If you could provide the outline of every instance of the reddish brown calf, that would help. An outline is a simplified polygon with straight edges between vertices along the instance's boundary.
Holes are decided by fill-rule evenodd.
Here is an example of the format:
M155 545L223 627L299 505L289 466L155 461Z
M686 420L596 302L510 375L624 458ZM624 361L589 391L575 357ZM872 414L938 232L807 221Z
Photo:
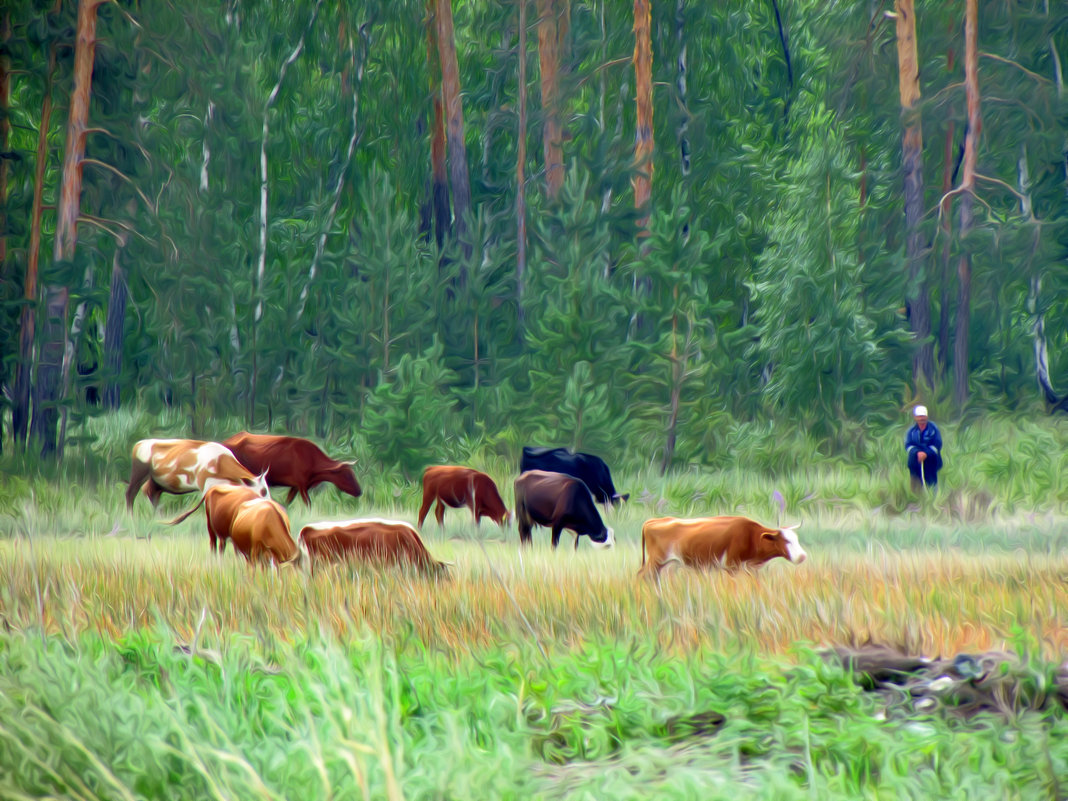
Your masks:
M443 465L426 467L423 476L423 498L418 517L418 526L422 527L431 504L435 504L435 516L439 526L443 525L445 507L460 508L465 507L470 508L477 526L482 517L488 517L503 527L511 516L493 480L486 474L469 467Z

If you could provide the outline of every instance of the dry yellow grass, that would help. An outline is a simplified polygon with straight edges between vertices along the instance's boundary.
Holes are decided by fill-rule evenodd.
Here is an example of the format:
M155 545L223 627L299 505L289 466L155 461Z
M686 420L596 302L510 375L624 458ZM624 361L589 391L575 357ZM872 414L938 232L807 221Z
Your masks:
M1060 658L1068 649L1068 556L1027 553L967 554L950 551L878 551L816 554L800 567L777 561L756 574L667 570L661 585L635 580L641 550L628 542L609 552L550 550L542 543L522 553L513 542L430 542L433 554L453 563L453 580L439 583L402 572L333 567L310 574L289 570L251 569L232 552L214 559L202 537L180 535L153 539L36 537L0 541L0 625L21 629L42 626L46 632L68 636L90 629L114 636L163 623L189 642L205 609L201 643L221 642L237 632L269 641L297 639L309 630L343 638L369 628L391 641L458 655L535 639L547 652L606 638L634 647L681 653L703 648L783 654L800 644L818 646L871 640L899 644L929 655L1002 648L1022 638L1037 644L1046 658Z

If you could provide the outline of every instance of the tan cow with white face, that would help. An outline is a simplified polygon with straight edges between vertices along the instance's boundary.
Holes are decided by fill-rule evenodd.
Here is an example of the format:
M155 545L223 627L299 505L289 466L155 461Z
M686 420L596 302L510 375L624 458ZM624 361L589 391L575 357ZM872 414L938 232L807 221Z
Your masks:
M127 508L131 509L138 490L144 485L144 493L155 509L162 493L181 494L200 492L202 496L210 486L221 484L243 486L251 489L264 499L270 496L264 475L256 476L240 464L231 451L219 443L184 439L145 439L137 442L133 447L131 477L126 493Z
M638 573L639 577L658 577L661 570L670 562L677 561L689 567L700 568L719 566L733 571L745 566L758 568L771 559L782 557L797 565L806 560L807 554L799 543L796 532L800 524L779 528L769 527L745 517L735 516L722 516L690 519L667 517L647 520L642 528L643 563Z

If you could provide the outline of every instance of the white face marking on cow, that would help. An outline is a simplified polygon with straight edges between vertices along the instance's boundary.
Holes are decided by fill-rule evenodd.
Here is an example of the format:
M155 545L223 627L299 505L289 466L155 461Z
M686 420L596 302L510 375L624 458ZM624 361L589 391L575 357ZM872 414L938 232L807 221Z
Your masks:
M343 521L327 521L305 524L302 529L309 529L313 531L320 531L346 527L363 524L377 524L403 526L415 531L414 526L408 522L378 518L362 518Z
M780 531L787 545L787 551L788 559L792 562L798 564L805 561L807 554L800 545L796 532L788 527L780 530Z
M607 536L604 542L598 542L591 539L590 541L593 547L600 549L610 548L614 546L615 542L613 529L607 527Z

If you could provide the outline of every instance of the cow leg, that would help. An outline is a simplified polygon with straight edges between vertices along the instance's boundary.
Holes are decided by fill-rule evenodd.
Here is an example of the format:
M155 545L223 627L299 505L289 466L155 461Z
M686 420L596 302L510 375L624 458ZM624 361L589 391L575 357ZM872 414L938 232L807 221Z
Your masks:
M577 552L579 545L580 537L577 533L575 537L574 550L576 550Z
M551 547L555 550L558 546L563 528L562 526L558 525L552 527L552 532Z
M158 506L160 498L164 488L153 479L149 478L142 490L143 493L151 504L154 511Z
M134 458L131 470L131 475L126 494L127 510L132 510L133 501L141 487L150 476L151 470L149 465Z
M297 488L293 487L288 493L285 502L287 506L291 504L297 496L298 492Z
M421 529L434 498L432 494L424 492L422 503L418 515L418 525Z
M518 520L517 525L521 545L532 545L531 525L522 520Z
M306 505L310 507L310 500L309 489L306 487L301 487L299 491L302 499Z

